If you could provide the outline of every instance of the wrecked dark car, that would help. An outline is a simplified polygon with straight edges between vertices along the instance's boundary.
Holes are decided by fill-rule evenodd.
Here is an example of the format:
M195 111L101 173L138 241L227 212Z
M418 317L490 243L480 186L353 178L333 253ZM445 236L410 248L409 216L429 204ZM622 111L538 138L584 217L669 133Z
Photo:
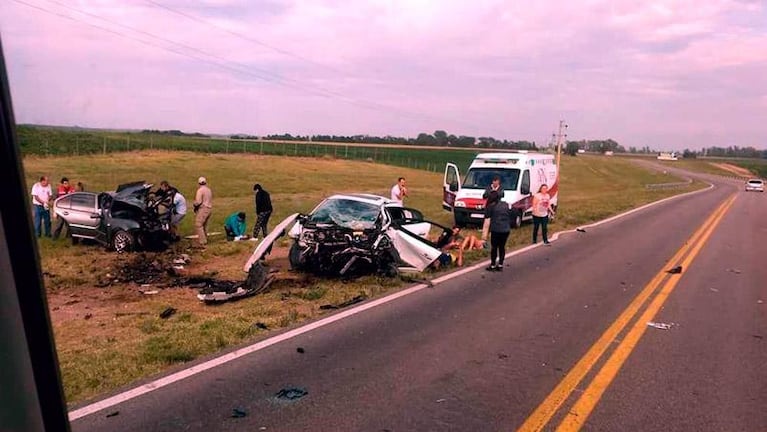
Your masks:
M170 241L170 212L162 205L164 201L155 197L151 190L152 185L140 181L121 185L113 192L92 193L88 192L77 192L58 198L54 203L54 211L57 217L63 218L67 231L73 240L84 239L93 240L120 253L139 249L164 249Z
M292 269L327 276L353 276L365 274L378 274L394 276L403 271L420 272L437 260L443 252L429 238L431 233L438 235L449 229L424 219L420 211L403 207L398 203L381 196L366 194L333 195L323 201L308 215L296 214L292 215L279 224L270 235L259 244L250 260L246 264L244 270L248 272L253 264L264 257L273 242L286 232L293 240L289 253L289 259Z

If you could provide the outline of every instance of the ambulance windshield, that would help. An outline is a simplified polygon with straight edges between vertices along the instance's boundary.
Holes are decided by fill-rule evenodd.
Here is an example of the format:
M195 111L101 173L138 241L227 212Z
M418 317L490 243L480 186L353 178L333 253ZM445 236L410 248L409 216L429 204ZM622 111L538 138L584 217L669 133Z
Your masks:
M462 186L465 188L480 189L484 189L490 185L495 175L499 176L501 180L501 185L504 190L517 190L520 173L520 169L475 168L470 168L465 178Z

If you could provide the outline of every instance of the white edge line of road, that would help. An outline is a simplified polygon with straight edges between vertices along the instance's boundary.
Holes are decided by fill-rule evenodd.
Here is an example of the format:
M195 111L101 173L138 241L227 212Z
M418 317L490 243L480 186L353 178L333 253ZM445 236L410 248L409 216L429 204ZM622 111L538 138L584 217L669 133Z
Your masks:
M483 261L479 263L434 279L428 284L419 284L403 290L343 311L322 319L253 344L171 374L148 383L69 412L69 420L73 421L169 385L207 370L224 364L292 338L403 297L474 271L485 266L490 261ZM709 190L715 187L711 183L708 188L666 198L642 206L594 223L579 228L586 228L595 227L629 215L660 203ZM541 245L536 243L506 254L506 259L523 253ZM557 240L560 235L575 232L575 230L569 230L554 234L551 241Z

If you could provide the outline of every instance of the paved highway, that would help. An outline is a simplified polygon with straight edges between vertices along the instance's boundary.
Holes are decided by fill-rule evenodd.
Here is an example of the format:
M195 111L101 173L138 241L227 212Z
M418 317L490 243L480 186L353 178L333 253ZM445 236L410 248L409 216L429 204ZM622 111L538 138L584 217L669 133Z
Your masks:
M598 226L560 236L551 247L540 246L508 259L503 273L489 273L479 269L315 329L134 398L73 420L73 431L477 431L548 430L637 431L767 431L767 287L767 194L744 193L739 182L719 180L710 190L670 200ZM284 400L274 396L283 388L299 388L309 392L297 400ZM683 267L679 275L664 272L677 264ZM667 328L649 327L649 320ZM232 416L234 408L245 416Z

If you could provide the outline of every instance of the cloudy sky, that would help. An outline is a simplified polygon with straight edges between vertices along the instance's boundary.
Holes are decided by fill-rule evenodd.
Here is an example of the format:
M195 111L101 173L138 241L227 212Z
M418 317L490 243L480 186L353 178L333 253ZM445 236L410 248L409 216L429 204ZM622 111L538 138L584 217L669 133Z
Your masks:
M0 28L17 122L114 128L178 129L213 133L373 134L415 136L418 132L442 129L455 134L548 142L560 118L568 121L570 139L613 138L625 146L675 149L733 145L767 147L767 0L591 1L425 0L1 0Z

